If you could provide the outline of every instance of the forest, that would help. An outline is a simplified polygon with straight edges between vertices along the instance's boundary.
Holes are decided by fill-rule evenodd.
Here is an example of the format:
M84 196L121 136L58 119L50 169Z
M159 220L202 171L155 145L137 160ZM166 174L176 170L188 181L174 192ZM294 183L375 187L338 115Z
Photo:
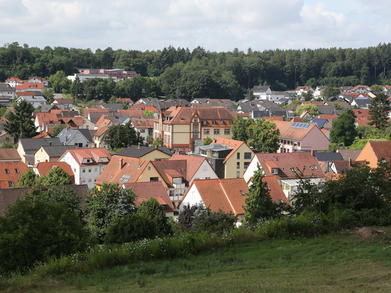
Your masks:
M49 79L54 90L67 93L82 94L87 99L95 99L97 95L107 100L113 96L118 97L165 96L169 98L182 98L189 100L196 98L228 98L237 101L249 94L254 85L269 85L274 91L282 91L295 88L299 85L309 85L313 87L320 85L336 87L362 84L369 85L380 84L384 85L391 84L391 43L371 47L354 49L330 48L291 50L277 50L254 51L250 48L245 52L235 49L231 52L210 52L201 47L193 49L168 47L158 51L114 50L110 47L96 50L59 47L52 48L48 46L42 49L14 43L0 47L0 82L12 76L25 80L30 76L39 76ZM77 72L77 68L101 68L108 69L117 68L136 71L138 74L137 78L116 83L109 81L91 81L83 86L73 85L65 80L66 76Z

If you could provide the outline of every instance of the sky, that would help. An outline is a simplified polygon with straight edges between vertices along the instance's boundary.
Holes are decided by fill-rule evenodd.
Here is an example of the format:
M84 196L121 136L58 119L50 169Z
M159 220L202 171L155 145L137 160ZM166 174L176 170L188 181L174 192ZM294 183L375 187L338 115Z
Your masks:
M311 49L335 47L340 48L366 48L391 41L391 28L388 14L391 9L391 0L249 0L151 0L147 1L123 0L53 0L0 0L0 46L16 42L34 47L44 48L45 46L89 49L93 50L109 48L128 50L159 50L169 46L193 49L199 46L210 52L225 52L232 51L236 48L246 53L249 47L254 51L282 49Z

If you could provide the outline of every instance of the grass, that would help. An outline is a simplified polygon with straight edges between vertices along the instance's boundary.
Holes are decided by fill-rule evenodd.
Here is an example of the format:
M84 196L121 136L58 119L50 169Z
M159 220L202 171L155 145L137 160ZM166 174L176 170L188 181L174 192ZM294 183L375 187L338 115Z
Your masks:
M262 292L391 292L391 243L383 239L374 240L370 242L358 239L348 233L321 236L316 238L299 238L291 240L271 240L255 242L216 249L196 255L169 260L151 261L116 267L106 270L99 270L86 274L63 274L56 277L44 278L35 273L24 277L16 276L10 280L0 281L0 289L9 292Z

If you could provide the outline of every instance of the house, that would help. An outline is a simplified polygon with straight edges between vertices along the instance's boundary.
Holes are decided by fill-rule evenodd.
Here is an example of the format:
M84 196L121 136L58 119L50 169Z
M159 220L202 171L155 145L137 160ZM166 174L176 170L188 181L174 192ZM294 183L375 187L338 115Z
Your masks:
M65 162L70 165L75 176L75 184L87 184L88 188L92 189L95 185L95 182L104 170L110 161L111 156L106 149L102 148L85 148L81 149L68 149L60 158L57 162Z
M28 169L27 165L20 161L3 161L1 162L0 163L0 189L6 189L11 188L18 184L19 182L19 178L22 174L28 170Z
M280 148L277 152L283 153L288 152L294 152L302 150L328 150L329 146L329 139L325 135L318 127L316 123L311 124L307 123L303 123L282 121L273 121L276 125L280 132Z
M97 78L102 79L108 79L109 77L109 75L105 74L86 74L76 73L73 75L68 75L67 78L69 80L73 83L78 78L81 83L85 81L85 80Z
M245 181L241 178L232 178L228 179L210 179L194 180L182 198L178 208L180 211L184 209L184 206L191 206L201 204L210 208L213 213L221 210L226 213L231 213L234 215L238 216L238 223L244 219L244 211L243 207L245 204L244 200L247 196L248 191L248 187Z
M378 166L378 161L380 160L384 162L390 162L391 160L391 141L368 141L367 143L358 156L356 160L359 161L367 161L369 165L369 167L373 168L377 168Z
M358 85L353 88L349 90L351 91L349 92L356 93L368 93L370 91L370 87L369 87L366 85Z
M14 88L8 84L4 83L0 83L0 97L4 97L5 98L0 100L3 101L1 102L6 101L5 103L7 103L12 102L12 101L15 97L15 88Z
M95 147L103 147L107 149L108 149L108 145L106 144L104 140L106 135L109 128L110 127L103 127L105 126L98 128L95 133L92 139Z
M54 102L53 100L52 105L59 105L63 107L65 109L67 109L71 111L73 108L73 103L72 99L58 98L59 99L54 99Z
M154 120L150 118L140 118L142 119L136 118L134 118L130 120L132 125L133 126L135 130L139 132L141 137L142 137L144 142L146 142L148 136L152 138L153 138Z
M39 162L33 169L35 174L36 174L41 177L46 176L51 169L56 168L61 168L72 178L72 182L75 183L75 179L74 174L71 167L68 163L64 162Z
M21 158L22 162L31 166L34 164L35 157L34 156L36 152L40 147L45 146L61 146L61 141L57 138L32 138L34 139L21 138L18 143L18 145L17 150Z
M4 131L0 131L0 147L4 144L2 143L8 142L12 144L13 144L14 140L13 136L8 133L9 132Z
M336 152L319 152L311 151L311 154L316 157L322 169L325 173L331 171L331 167L334 162L343 161L344 161L342 156L340 153Z
M49 85L49 84L48 80L35 76L33 77L29 77L27 81L27 83L41 83L45 86L43 87L48 87Z
M139 158L141 159L155 161L167 160L171 158L172 154L170 150L166 147L162 146L158 147L151 147L141 146L131 145L131 146L116 153L116 155L127 157Z
M12 77L13 78L9 78L5 80L5 83L10 85L11 87L15 88L16 85L22 85L24 83L23 80L22 80L18 78Z
M356 117L355 119L355 123L356 127L360 126L369 125L370 121L371 122L369 119L370 118L369 109L353 109L353 111Z
M28 91L21 93L17 93L17 97L16 101L18 104L22 101L24 100L32 104L34 108L38 108L46 104L47 102L46 98L44 97L42 93L33 92L29 91Z
M252 89L253 95L255 99L264 100L269 100L271 95L272 95L272 92L269 86L254 86Z
M62 130L57 136L59 139L62 145L75 145L81 148L85 148L92 147L93 143L91 135L88 129L71 129L67 127Z
M235 140L231 139L221 138L215 138L210 145L202 146L199 147L199 155L206 157L220 178L242 178L244 172L247 168L251 161L254 155L254 153L250 147L242 141Z
M165 213L167 217L174 217L174 213L176 212L175 208L168 195L163 183L159 181L153 182L140 182L124 183L122 186L125 188L131 188L136 195L135 204L136 208L140 206L142 202L151 198L156 198L159 203L164 207Z
M303 95L303 94L307 94L309 91L312 95L314 91L312 88L313 87L307 86L298 86L295 90L297 96L299 97Z
M207 137L214 138L218 137L231 138L231 128L235 117L230 111L225 108L209 108L205 107L189 108L179 107L174 109L170 109L160 114L159 118L154 121L154 139L163 137L164 145L172 149L187 151L194 151L195 147L201 145L203 140Z
M300 181L296 174L300 173L303 178L310 179L313 184L318 184L324 180L325 175L316 157L312 156L310 152L296 152L292 153L257 153L254 157L243 176L244 180L249 184L253 177L254 172L258 170L258 166L262 169L265 176L275 176L283 190L288 200L292 203L292 198L295 193Z
M361 109L368 109L372 102L372 98L359 96L352 101L351 105L357 107Z
M118 183L120 184L125 183L138 182L161 181L166 189L168 189L167 185L155 167L152 163L152 161L139 158L127 157L118 155L114 155L111 159L104 171L100 174L95 183L98 187L105 183Z
M44 88L44 84L42 83L34 83L24 82L23 84L19 85L15 85L15 88L16 92L26 92L35 91L40 92L42 93Z
M60 157L64 154L66 150L70 149L74 149L78 147L75 145L60 145L52 146L44 145L46 146L41 146L34 154L34 165L35 165L41 162L57 162Z

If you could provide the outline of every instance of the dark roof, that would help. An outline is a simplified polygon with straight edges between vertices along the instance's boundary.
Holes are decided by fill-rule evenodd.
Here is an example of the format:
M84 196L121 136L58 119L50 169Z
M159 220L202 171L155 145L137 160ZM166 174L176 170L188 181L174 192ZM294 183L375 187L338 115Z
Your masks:
M362 150L344 149L338 149L337 152L341 154L344 160L349 160L355 161L361 152Z
M321 114L330 115L334 114L334 110L335 110L333 105L329 106L331 105L319 105L317 106L318 108L320 116Z
M92 142L92 138L90 133L88 129L72 129L64 128L57 136L61 142L61 143L65 144L67 141L71 141L76 135L77 133L81 133L89 142Z
M163 146L157 147L159 148L132 145L127 148L116 153L116 155L129 157L138 158L142 157L151 152L155 150L161 151L163 153L167 154L171 156L173 154L172 153L169 148Z
M45 151L50 157L59 157L68 149L73 149L78 147L75 145L62 145L60 146L44 146L42 147ZM38 148L37 152L39 150Z
M336 152L315 152L315 156L319 162L324 162L339 161L343 161L343 158L341 154Z
M56 146L60 146L61 142L59 138L39 138L35 139L27 138L22 138L21 140L20 138L20 143L22 146L26 154L30 153L31 154L32 154L42 146L51 146L49 145Z
M318 118L311 118L310 120L311 124L312 122L317 123L318 128L321 129L326 124L327 120L328 119Z

